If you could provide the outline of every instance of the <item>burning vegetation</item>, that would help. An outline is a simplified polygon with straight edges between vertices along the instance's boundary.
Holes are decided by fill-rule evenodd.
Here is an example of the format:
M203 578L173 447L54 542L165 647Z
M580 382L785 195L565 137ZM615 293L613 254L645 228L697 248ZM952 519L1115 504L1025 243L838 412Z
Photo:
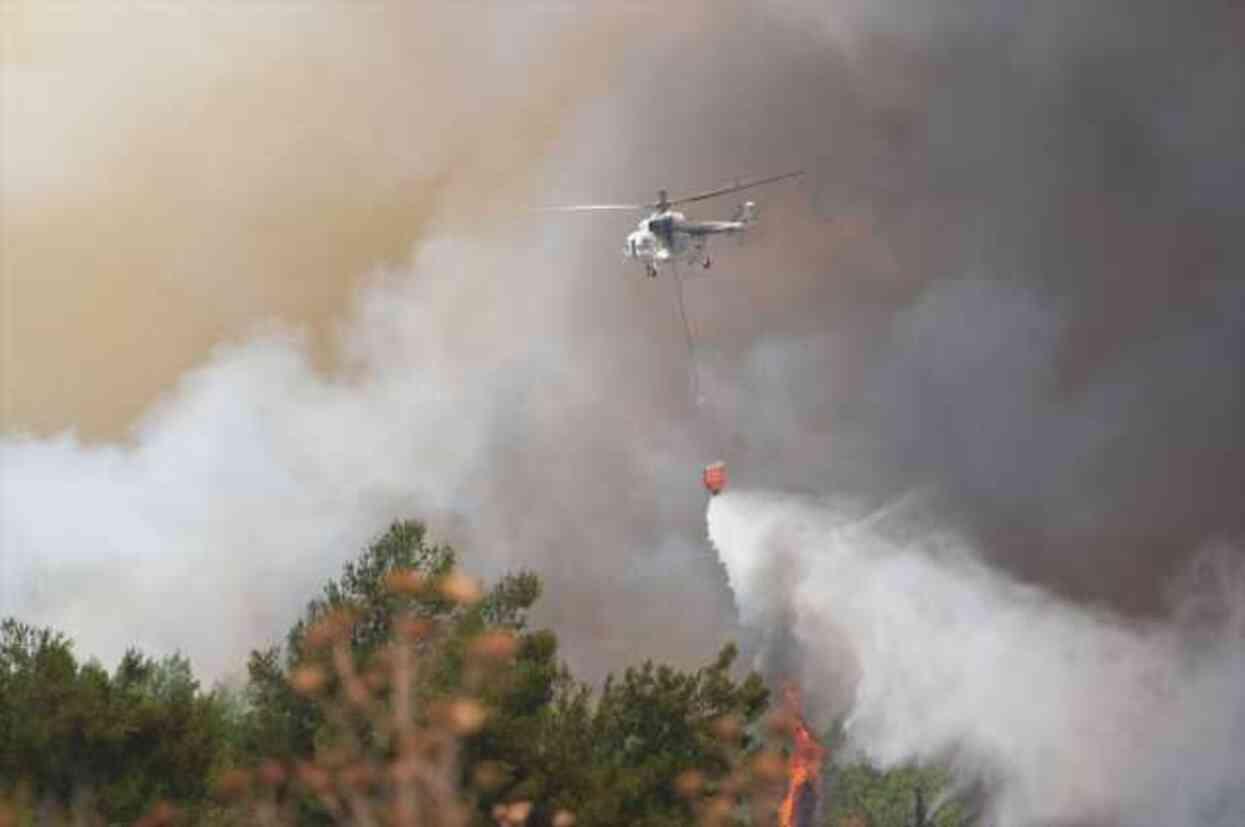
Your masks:
M821 796L821 773L826 751L810 730L803 718L799 690L795 685L789 685L784 692L787 711L792 729L793 744L789 770L787 792L780 806L778 822L779 827L813 827L818 810Z

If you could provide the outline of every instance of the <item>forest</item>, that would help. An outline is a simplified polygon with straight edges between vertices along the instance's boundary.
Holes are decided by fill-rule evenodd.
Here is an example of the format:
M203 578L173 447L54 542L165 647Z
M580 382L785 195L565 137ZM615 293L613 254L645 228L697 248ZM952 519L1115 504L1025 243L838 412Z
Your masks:
M203 686L181 654L155 658L131 648L111 672L94 659L81 660L67 636L8 617L0 625L0 827L34 824L208 824L583 825L772 824L787 787L792 722L758 673L742 673L737 646L729 642L692 672L644 659L594 688L576 678L560 659L555 633L529 627L528 612L541 596L541 580L522 570L484 586L461 572L454 549L430 541L422 522L395 522L314 597L280 644L250 653L243 687ZM967 806L947 795L949 779L944 767L896 767L883 772L860 760L846 760L842 731L833 727L819 735L831 751L818 780L817 824L886 827L927 824L951 827L967 822Z

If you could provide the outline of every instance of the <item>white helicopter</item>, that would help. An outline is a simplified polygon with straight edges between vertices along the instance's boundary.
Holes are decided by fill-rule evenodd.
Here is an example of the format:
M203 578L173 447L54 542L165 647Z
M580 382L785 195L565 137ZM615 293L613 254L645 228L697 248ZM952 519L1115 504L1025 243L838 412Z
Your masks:
M683 213L672 210L674 206L700 201L802 175L805 171L799 170L779 175L734 184L706 192L670 200L665 189L659 190L658 201L646 204L597 204L549 207L544 210L564 212L623 211L651 211L627 237L623 255L642 261L649 276L656 278L661 266L668 262L676 265L679 260L708 269L712 264L707 249L709 235L736 234L745 231L758 219L756 202L744 201L730 220L690 221Z

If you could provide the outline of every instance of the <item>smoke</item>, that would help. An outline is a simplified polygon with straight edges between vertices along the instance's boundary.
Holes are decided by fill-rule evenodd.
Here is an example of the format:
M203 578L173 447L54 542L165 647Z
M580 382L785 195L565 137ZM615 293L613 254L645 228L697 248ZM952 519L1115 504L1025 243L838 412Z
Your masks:
M911 502L877 514L806 497L729 491L710 503L709 534L725 565L744 623L764 629L778 613L789 613L807 684L823 691L823 716L844 715L850 742L882 766L935 759L949 759L968 781L985 781L989 794L988 824L1238 824L1245 813L1245 753L1241 746L1245 730L1245 577L1229 556L1209 554L1181 597L1178 611L1162 621L1128 622L1109 612L1076 606L989 568L962 540L944 532L928 533Z
M426 516L481 575L533 565L551 586L541 620L557 627L574 664L590 673L646 654L692 663L738 629L728 590L699 533L697 469L721 457L744 482L849 494L876 503L924 486L937 522L966 535L1006 572L1072 600L1098 601L1142 617L1160 610L1163 587L1197 548L1245 529L1237 493L1245 487L1241 201L1240 17L1228 3L1208 3L1194 16L1157 2L1100 4L1092 13L1069 3L777 4L324 4L4 5L2 440L0 454L0 612L66 628L88 652L111 658L126 644L186 650L208 675L235 667L247 647L276 636L319 582L395 516ZM686 285L704 405L688 397L689 362L670 283L645 280L616 255L632 217L527 217L525 204L642 199L804 166L808 180L756 192L763 218L756 237L713 246L714 270ZM688 212L711 217L733 205L708 202Z
M752 484L848 493L882 503L915 488L932 487L943 520L972 537L986 555L1022 578L1078 600L1103 601L1137 615L1159 609L1162 587L1199 547L1245 531L1238 494L1245 486L1245 370L1244 246L1232 230L1245 210L1242 194L1241 16L1215 2L1188 16L1169 3L1099 4L1092 13L1063 3L893 4L782 5L818 46L792 37L778 67L749 76L733 91L773 107L773 132L805 143L818 158L813 193L821 221L773 210L765 217L784 234L748 265L765 274L748 287L713 292L698 303L701 325L719 334L704 366L710 412L733 468ZM746 52L753 29L716 45Z
M489 11L471 4L198 4L4 4L4 282L3 417L9 428L49 435L70 426L88 438L120 438L161 392L223 340L243 338L273 317L294 322L311 331L320 367L335 363L334 328L370 269L407 264L412 245L454 219L482 237L510 211L534 170L581 105L607 89L619 56L601 46L644 22L645 15L598 15L578 21L542 5Z
M519 565L535 566L551 581L550 620L568 627L567 652L589 671L618 660L635 628L600 607L582 573L558 565L584 556L596 576L670 606L654 569L688 579L690 545L659 525L641 550L592 539L578 519L647 483L649 458L616 455L609 425L623 435L628 406L607 410L612 392L581 306L620 301L593 288L582 250L566 250L556 234L515 221L534 173L587 103L607 91L623 56L609 44L652 22L647 8L576 18L546 4L508 10L441 6L320 4L4 7L13 44L5 62L5 439L0 446L0 612L66 629L86 653L114 660L126 645L187 652L208 677L239 667L247 648L275 637L329 574L395 517L418 516L461 545L470 569L486 577ZM668 636L670 654L691 656L715 645L718 629ZM719 588L697 608L709 617L725 616ZM560 453L581 453L561 482L554 479ZM596 478L575 509L559 501ZM588 615L590 605L602 626L559 622ZM640 297L611 272L615 295ZM672 36L687 15L663 13Z

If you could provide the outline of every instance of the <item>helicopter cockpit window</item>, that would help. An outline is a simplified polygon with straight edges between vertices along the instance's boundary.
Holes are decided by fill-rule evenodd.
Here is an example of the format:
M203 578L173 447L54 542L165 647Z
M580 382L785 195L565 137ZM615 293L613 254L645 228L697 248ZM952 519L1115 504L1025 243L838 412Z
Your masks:
M672 230L673 221L669 217L665 218L654 219L649 222L649 228L651 232L668 238Z

